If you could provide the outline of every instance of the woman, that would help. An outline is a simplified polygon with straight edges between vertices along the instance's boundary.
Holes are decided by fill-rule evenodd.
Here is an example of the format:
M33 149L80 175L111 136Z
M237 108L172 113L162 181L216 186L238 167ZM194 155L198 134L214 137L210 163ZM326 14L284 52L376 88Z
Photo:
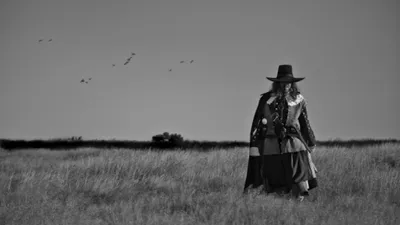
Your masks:
M279 65L276 78L266 77L273 82L271 90L261 95L253 120L251 128L250 141L250 152L247 176L245 183L245 192L250 189L262 187L262 189L268 193L292 193L298 200L302 201L305 196L309 195L309 190L317 187L316 176L316 169L311 159L310 153L315 149L316 142L313 130L311 128L308 118L305 99L300 93L297 87L296 83L305 78L294 78L291 65Z

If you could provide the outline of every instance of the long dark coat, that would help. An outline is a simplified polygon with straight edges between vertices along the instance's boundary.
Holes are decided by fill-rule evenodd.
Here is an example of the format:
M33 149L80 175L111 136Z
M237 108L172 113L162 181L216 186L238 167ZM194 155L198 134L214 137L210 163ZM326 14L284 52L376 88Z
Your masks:
M281 167L275 168L274 164L278 164L278 160L287 162L289 169L284 169L299 174L307 174L303 176L293 175L293 180L286 181L286 183L295 182L305 182L308 189L313 189L316 185L316 168L311 159L311 151L315 148L316 142L313 130L311 128L308 118L305 98L299 93L296 98L289 96L285 97L285 106L283 112L282 121L286 127L295 127L300 135L288 135L279 143L272 120L272 114L278 108L277 95L271 92L268 92L261 95L254 116L251 128L250 137L250 142L249 161L247 175L245 183L245 189L250 186L255 187L262 185L265 180L262 178L261 167L264 166L264 176L273 171L265 171L266 168L276 171L276 173L280 173ZM260 122L263 117L267 120L267 128L266 135L260 139L256 131L259 127ZM264 155L266 162L260 155Z

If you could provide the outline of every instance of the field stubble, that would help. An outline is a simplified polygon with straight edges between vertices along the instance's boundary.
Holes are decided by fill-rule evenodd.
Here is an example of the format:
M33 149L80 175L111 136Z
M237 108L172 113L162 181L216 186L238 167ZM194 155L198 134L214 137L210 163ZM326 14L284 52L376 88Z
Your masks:
M242 195L248 160L247 148L219 149L210 152L184 151L159 151L114 149L110 150L88 149L61 151L35 150L23 150L12 152L0 151L0 224L208 224L374 224L400 224L400 145L396 144L383 145L349 149L336 147L322 148L313 153L313 158L318 169L318 179L319 185L303 203L286 198L269 195L260 195L256 193Z

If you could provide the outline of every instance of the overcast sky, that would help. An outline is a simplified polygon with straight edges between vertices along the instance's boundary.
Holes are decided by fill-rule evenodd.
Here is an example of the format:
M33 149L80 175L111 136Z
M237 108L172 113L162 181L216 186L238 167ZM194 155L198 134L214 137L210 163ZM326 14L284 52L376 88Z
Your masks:
M298 84L308 103L309 118L318 140L362 138L400 138L399 100L398 17L399 7L395 0L326 0L258 1L244 0L0 0L0 138L44 139L60 137L81 136L85 139L117 139L150 140L153 135L164 132L181 133L185 139L200 140L239 140L248 141L251 123L260 94L267 91L272 83L264 77L275 77L279 64L293 64L294 76L306 78ZM132 52L137 53L127 65L122 65ZM181 60L194 60L194 63L180 63ZM86 84L79 80L93 78Z

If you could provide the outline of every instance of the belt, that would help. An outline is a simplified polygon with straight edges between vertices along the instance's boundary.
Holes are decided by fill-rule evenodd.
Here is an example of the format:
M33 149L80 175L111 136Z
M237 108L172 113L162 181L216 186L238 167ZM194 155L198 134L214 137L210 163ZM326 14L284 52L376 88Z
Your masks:
M286 128L285 134L285 138L287 136L296 136L297 138L298 134L297 131L293 128L288 129ZM275 134L267 134L263 137L268 138L274 138L279 137Z
M286 131L286 133L285 131L286 135L291 136L295 135L297 136L299 135L297 131L294 127L285 127Z

